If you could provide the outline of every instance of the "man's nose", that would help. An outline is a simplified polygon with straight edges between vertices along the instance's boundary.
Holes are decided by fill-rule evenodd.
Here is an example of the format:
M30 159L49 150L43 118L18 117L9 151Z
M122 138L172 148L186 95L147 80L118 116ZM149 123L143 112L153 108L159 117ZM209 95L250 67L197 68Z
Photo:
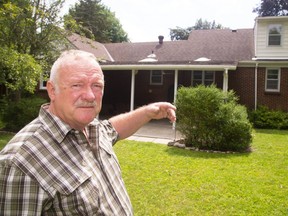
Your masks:
M84 94L83 95L84 99L90 101L95 100L95 95L91 87L87 87L85 90Z

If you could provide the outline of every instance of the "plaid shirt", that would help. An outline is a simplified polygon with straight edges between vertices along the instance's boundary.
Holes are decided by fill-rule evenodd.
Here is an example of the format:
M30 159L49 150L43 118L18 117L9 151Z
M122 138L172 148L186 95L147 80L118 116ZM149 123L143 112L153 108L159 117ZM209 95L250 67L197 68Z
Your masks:
M0 215L85 215L133 215L131 203L122 179L120 167L112 146L116 142L118 134L108 121L100 121L96 120L92 122L85 128L87 132L88 140L83 132L74 130L55 116L47 112L48 105L43 105L37 118L21 130L6 146L0 153Z

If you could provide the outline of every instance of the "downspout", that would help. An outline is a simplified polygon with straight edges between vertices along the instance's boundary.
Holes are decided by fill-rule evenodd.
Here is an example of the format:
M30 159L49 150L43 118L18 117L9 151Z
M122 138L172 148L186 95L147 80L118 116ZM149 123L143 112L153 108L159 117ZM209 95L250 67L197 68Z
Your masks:
M135 79L136 71L134 68L131 73L131 91L130 106L130 111L133 111L134 110L134 106L135 90Z
M258 82L258 63L256 63L255 66L255 85L254 83L255 87L255 94L254 98L255 98L254 110L257 110L257 96Z

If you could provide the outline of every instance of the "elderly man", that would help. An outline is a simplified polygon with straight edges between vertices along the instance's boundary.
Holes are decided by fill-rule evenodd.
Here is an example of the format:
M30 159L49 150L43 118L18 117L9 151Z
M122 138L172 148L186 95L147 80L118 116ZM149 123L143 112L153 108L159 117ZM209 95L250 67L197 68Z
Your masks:
M53 65L51 70L50 79L47 83L47 89L51 103L42 105L38 117L19 132L6 146L0 153L0 215L118 215L133 215L132 206L123 181L119 164L112 147L115 142L131 135L143 125L153 119L169 118L172 123L176 119L174 106L170 103L162 102L146 105L131 112L119 115L103 121L98 121L95 117L100 113L104 88L104 77L101 68L93 55L83 51L71 50L63 53Z

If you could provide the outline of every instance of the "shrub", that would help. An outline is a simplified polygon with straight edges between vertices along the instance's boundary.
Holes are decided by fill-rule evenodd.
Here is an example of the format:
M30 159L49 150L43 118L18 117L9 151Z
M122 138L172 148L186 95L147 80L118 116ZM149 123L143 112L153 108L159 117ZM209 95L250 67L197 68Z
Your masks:
M252 139L252 126L248 119L247 111L245 107L237 104L237 98L234 92L230 91L226 93L214 86L206 87L202 85L194 88L190 87L183 87L179 89L176 103L177 109L178 129L185 137L186 146L192 146L200 149L204 149L224 151L244 151L249 149Z
M288 114L285 112L278 110L270 110L268 107L264 106L260 106L255 110L251 111L249 114L249 118L255 128L270 129L288 129Z
M8 101L3 113L2 119L5 125L5 130L13 131L14 132L18 131L27 124L31 121L38 116L39 111L41 104L45 103L46 101L45 99L37 97L33 97L31 98L21 98L19 102L9 101Z

